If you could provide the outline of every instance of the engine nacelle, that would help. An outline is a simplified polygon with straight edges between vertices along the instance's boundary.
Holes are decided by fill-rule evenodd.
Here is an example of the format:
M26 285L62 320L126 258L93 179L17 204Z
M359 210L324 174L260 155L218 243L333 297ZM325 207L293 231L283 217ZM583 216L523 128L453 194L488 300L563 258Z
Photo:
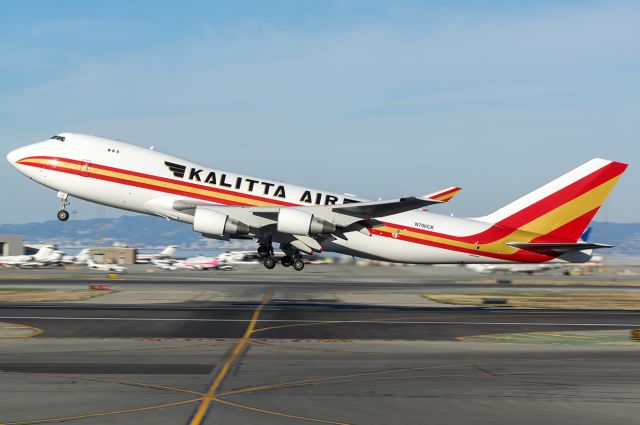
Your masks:
M228 215L207 207L205 206L197 206L195 210L193 226L194 231L205 234L216 235L229 235L240 234L244 235L249 233L250 229L248 225L239 221L231 219Z
M295 208L280 208L278 214L277 229L279 232L297 235L307 235L326 234L335 232L336 228L334 224L322 219L314 217L312 213Z

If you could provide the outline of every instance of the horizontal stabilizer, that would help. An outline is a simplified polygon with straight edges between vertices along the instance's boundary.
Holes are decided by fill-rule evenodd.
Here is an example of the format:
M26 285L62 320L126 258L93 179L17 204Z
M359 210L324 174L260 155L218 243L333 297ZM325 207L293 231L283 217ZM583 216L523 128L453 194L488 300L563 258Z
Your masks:
M509 242L507 245L517 248L529 251L545 254L553 254L564 253L574 251L579 251L604 248L612 248L612 245L593 243L589 242L567 243L529 243Z

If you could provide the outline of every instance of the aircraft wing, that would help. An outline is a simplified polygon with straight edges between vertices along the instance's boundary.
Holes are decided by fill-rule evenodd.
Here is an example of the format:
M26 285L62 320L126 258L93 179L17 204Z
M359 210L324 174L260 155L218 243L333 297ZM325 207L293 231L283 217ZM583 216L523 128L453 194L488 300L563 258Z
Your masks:
M462 189L457 187L451 187L426 195L405 197L397 199L360 202L344 204L313 206L280 207L270 206L230 206L214 205L183 200L176 200L173 204L173 211L194 211L196 207L203 206L227 215L232 218L247 224L251 227L258 228L277 222L280 208L293 208L308 212L316 217L333 223L339 227L345 227L362 220L388 216L421 208L431 205L447 202Z
M217 205L193 200L173 199L157 199L148 203L149 209L159 215L171 218L173 211L196 216L196 210L204 209L215 215L225 215L233 221L242 223L250 228L249 234L235 235L202 233L208 237L227 240L231 237L250 238L262 234L276 234L279 242L288 243L305 252L320 251L321 246L318 240L331 235L340 238L345 238L345 232L358 231L369 235L367 228L375 224L375 219L446 202L462 189L455 187L451 187L427 195L406 197L397 199L359 202L316 206L294 206L290 207L268 206L233 206ZM302 214L328 224L323 233L311 235L282 230L279 218L283 212L291 212L296 209L296 214Z
M406 197L393 200L384 200L346 204L337 205L332 207L333 212L363 219L368 218L377 218L409 211L428 206L447 202L457 194L462 189L458 187L450 187L427 195Z

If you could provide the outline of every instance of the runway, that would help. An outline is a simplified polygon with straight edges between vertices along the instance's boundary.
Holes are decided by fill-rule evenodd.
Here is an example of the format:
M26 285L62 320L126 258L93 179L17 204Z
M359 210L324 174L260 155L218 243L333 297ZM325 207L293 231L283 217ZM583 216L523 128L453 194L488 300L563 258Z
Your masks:
M173 284L187 292L203 286L218 290L226 284L225 300L154 304L22 303L0 304L0 332L12 337L0 339L0 424L72 423L77 424L287 424L304 423L345 424L463 424L562 423L635 424L640 416L640 365L637 360L640 344L629 341L629 330L640 326L640 312L512 309L476 307L429 307L339 302L332 295L342 283L328 282L310 288L293 282L279 287L270 282L247 285L230 282L213 284ZM361 291L385 292L386 283L358 283ZM395 287L398 294L425 290L420 286Z
M338 305L331 303L295 303L272 300L262 308L260 317L255 322L254 334L261 338L286 339L424 340L428 341L451 340L461 337L483 334L525 332L640 328L640 312L544 310L514 310L494 308L458 308L452 309ZM241 338L252 319L252 314L259 305L248 303L196 303L166 306L103 305L94 307L79 305L67 305L17 304L0 306L0 322L17 322L42 330L40 337L145 338Z

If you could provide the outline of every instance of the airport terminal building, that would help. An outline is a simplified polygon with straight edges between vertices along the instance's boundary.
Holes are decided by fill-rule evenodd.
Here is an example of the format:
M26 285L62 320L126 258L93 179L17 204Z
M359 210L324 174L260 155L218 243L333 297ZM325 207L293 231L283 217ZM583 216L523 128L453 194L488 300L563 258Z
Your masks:
M22 236L14 235L0 235L0 256L13 256L22 255L24 252L23 240Z

